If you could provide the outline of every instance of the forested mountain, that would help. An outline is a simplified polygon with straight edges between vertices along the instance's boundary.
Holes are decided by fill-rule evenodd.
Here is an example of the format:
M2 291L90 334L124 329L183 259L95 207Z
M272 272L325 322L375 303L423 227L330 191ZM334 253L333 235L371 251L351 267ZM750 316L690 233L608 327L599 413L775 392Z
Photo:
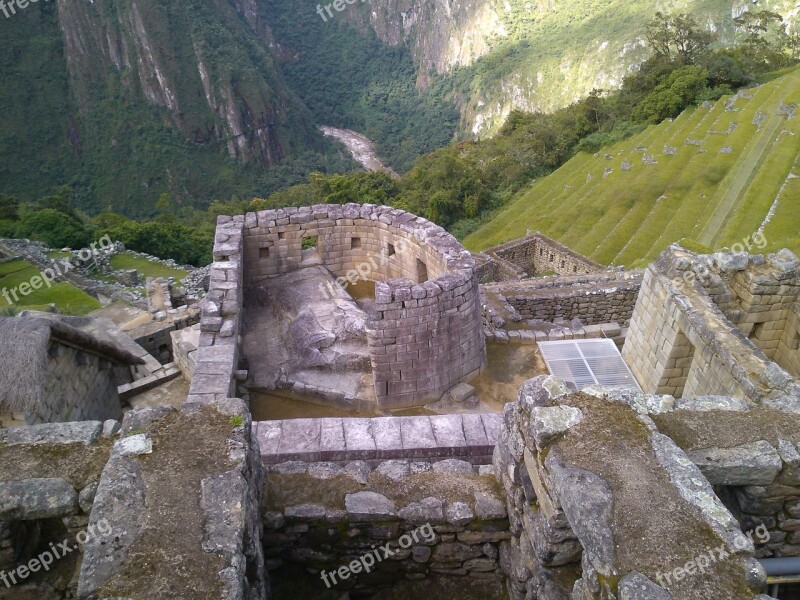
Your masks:
M352 128L373 140L383 161L400 173L410 171L419 157L456 141L495 134L515 109L551 112L586 96L596 88L614 89L653 52L645 40L645 25L657 9L692 13L702 29L716 33L722 46L743 35L733 21L752 5L740 0L643 0L371 0L324 11L329 4L298 0L95 0L63 0L31 4L0 20L0 192L30 202L67 185L72 206L90 215L107 209L144 220L158 215L158 200L166 195L176 207L204 208L216 199L263 197L305 179L310 172L337 173L356 168L343 147L320 136L317 125ZM775 10L788 20L795 18L795 2L760 0L758 10Z

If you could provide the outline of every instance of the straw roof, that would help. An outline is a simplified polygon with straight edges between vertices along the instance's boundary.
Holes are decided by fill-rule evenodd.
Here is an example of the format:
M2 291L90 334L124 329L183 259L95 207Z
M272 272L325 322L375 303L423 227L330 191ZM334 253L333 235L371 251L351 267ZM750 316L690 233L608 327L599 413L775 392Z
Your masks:
M48 371L49 349L51 341L56 341L102 357L119 365L143 364L142 360L117 346L57 320L41 318L0 318L0 408L8 411L28 413L33 411L43 399L43 392Z

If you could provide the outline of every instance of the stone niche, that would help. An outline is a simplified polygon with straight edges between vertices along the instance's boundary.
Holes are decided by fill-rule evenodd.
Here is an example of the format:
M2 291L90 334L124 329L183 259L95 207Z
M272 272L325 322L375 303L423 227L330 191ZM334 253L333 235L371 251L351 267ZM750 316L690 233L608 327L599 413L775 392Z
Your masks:
M478 285L473 258L451 235L431 222L404 211L382 206L349 204L280 209L247 214L242 223L243 256L215 251L215 258L225 262L242 261L244 290L257 288L269 279L307 267L325 266L334 277L375 282L375 297L368 314L366 337L378 405L384 409L397 409L422 405L438 399L452 386L477 376L486 364L485 342L482 324ZM230 220L222 219L221 227L230 227Z

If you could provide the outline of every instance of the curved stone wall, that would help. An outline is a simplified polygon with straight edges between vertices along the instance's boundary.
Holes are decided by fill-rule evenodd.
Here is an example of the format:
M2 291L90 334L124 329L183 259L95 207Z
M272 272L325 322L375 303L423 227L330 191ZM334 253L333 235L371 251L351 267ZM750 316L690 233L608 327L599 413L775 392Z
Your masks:
M244 220L244 287L251 287L268 278L316 264L325 266L342 281L365 279L376 282L375 310L368 325L367 335L378 401L382 408L396 409L420 405L438 399L451 387L478 374L485 364L485 344L481 318L478 286L473 258L454 237L433 223L407 212L383 206L348 204L279 209L247 214Z

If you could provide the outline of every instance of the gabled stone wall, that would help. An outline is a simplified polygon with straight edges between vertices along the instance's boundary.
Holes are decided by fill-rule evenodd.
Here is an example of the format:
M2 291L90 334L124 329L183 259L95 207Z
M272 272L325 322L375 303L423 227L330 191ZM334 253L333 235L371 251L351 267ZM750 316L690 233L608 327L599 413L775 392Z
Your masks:
M63 344L57 340L53 340L50 347L47 373L42 397L32 412L24 414L0 413L0 427L76 421L118 419L122 418L122 409L118 392L113 363L95 354Z
M798 398L800 390L789 373L771 360L785 338L781 357L783 363L791 368L798 351L790 349L795 335L788 323L794 323L793 310L799 287L797 259L780 254L767 257L730 254L698 256L674 245L647 269L631 323L623 355L640 384L646 392L688 397L710 395L728 395L760 402L781 403L783 398Z

